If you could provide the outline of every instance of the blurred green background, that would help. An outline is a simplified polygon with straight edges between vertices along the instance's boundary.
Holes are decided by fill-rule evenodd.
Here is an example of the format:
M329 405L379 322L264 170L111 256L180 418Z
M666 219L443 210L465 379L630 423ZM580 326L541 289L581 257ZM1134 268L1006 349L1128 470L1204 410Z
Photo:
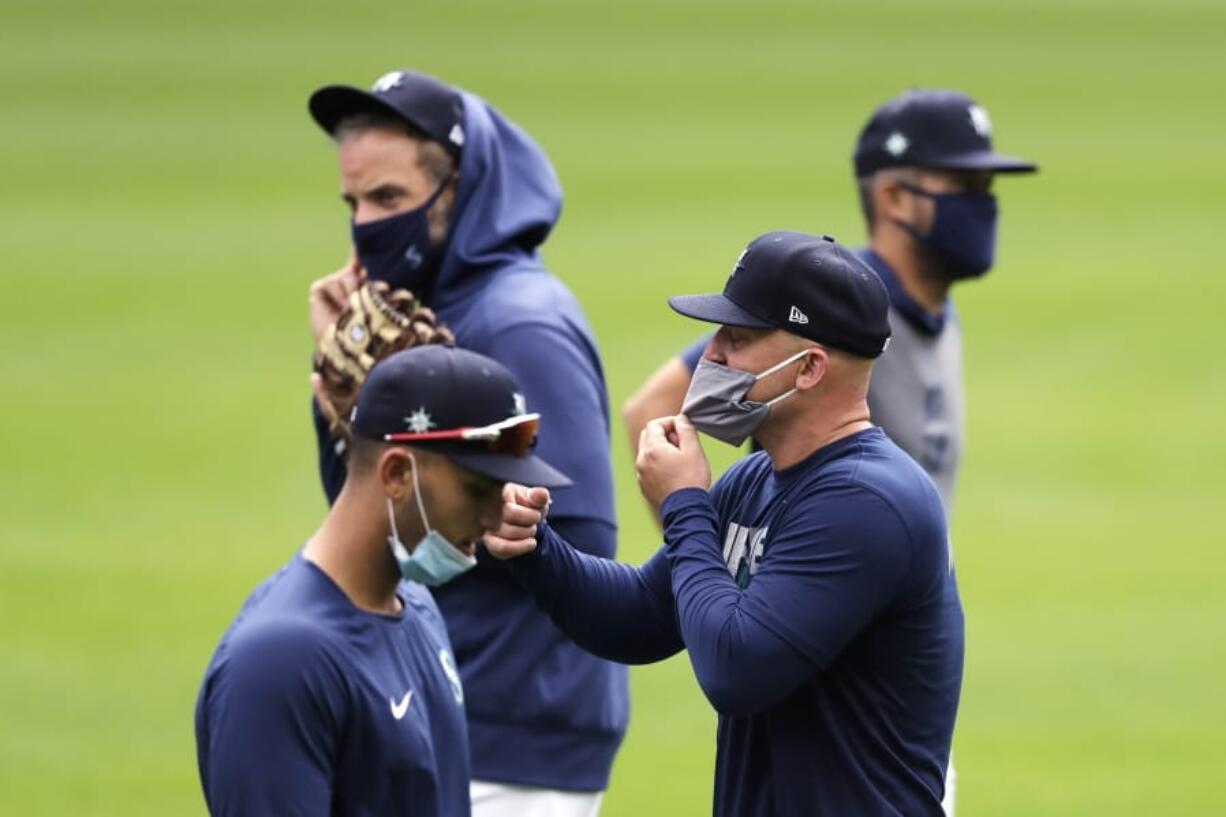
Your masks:
M158 815L201 812L191 718L198 682L216 640L249 590L291 554L324 513L308 419L306 284L344 260L348 233L330 145L305 115L307 92L330 81L367 84L391 66L419 66L484 95L532 132L552 156L567 191L566 210L545 257L585 304L602 346L615 410L647 373L696 333L663 305L666 294L719 287L744 241L769 228L807 229L862 240L848 159L855 134L875 104L913 84L958 86L989 107L1001 148L1041 162L1039 177L1001 180L1003 215L999 266L985 281L957 288L967 345L969 443L953 525L968 623L968 668L956 742L961 815L1206 815L1226 812L1221 776L1226 764L1226 602L1222 548L1226 523L1226 370L1219 347L1226 290L1219 240L1226 211L1226 7L1220 1L971 3L649 2L186 3L6 1L0 14L0 253L7 318L0 325L4 402L0 452L0 813ZM633 671L633 721L607 797L605 816L709 814L715 722L683 659ZM657 543L635 489L625 437L614 418L623 558L641 561Z

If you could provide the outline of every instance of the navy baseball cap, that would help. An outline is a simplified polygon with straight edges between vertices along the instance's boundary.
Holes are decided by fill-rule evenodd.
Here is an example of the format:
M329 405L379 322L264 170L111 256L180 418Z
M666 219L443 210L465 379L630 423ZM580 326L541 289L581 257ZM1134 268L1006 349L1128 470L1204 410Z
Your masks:
M376 80L369 92L352 86L332 85L318 89L310 97L308 105L311 116L328 134L333 134L340 121L350 115L372 111L386 113L403 120L432 140L440 143L458 160L464 141L463 102L458 90L435 78L419 72L400 69L388 72Z
M938 89L912 89L886 102L876 110L860 134L854 155L856 177L864 177L886 167L903 166L956 170L984 170L1002 173L1030 173L1039 169L1033 162L995 152L992 143L992 126L987 111L970 97L957 91Z
M452 461L475 472L497 479L531 486L564 487L572 484L569 478L531 453L538 421L535 415L525 415L524 398L510 373L498 362L465 349L431 344L397 352L374 365L362 388L351 420L353 434L374 441L399 442L439 452ZM528 431L520 451L512 451L503 443Z
M755 238L742 253L722 293L676 296L669 298L670 307L682 315L711 323L765 329L780 329L862 357L875 358L883 351L891 334L888 320L889 298L883 282L869 266L831 237L779 230Z

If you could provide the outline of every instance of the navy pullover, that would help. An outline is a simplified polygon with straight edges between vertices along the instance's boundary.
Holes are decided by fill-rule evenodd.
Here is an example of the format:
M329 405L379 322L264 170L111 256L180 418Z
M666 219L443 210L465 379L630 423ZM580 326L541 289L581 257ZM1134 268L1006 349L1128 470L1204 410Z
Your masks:
M572 478L575 486L554 491L553 515L558 529L590 553L612 558L616 548L613 482L610 459L608 398L598 349L581 307L568 289L544 267L538 249L559 217L563 196L552 165L530 136L477 96L463 92L465 132L453 226L437 278L428 286L429 304L456 334L458 345L493 358L508 368L525 394L526 410L543 415L537 454ZM593 656L570 641L535 605L502 565L484 553L476 569L433 591L447 625L466 691L474 779L582 791L606 789L612 762L629 720L626 669ZM323 484L330 503L340 493L346 470L316 405L314 411Z
M945 520L937 492L923 470L875 427L826 446L791 468L775 472L766 453L753 454L732 467L709 492L684 488L663 502L666 545L639 569L572 550L559 534L543 524L536 551L509 564L563 628L588 649L613 660L637 663L659 660L685 647L700 685L719 715L714 811L717 816L818 815L939 815L960 689L963 660L963 614L949 557Z

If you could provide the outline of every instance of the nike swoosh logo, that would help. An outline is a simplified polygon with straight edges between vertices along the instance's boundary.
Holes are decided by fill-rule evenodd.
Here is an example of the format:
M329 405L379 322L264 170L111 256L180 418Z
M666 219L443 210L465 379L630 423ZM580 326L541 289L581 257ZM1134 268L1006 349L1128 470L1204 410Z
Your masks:
M392 714L396 720L402 719L408 711L413 695L413 690L408 690L398 704L394 699L389 699Z

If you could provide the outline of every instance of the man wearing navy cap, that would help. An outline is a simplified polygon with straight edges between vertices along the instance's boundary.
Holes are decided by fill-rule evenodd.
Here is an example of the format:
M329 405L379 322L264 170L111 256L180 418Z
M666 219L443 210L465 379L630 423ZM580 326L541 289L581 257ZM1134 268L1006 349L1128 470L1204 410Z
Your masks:
M350 209L351 261L310 288L311 325L317 341L345 307L349 294L367 279L412 291L454 332L457 344L494 358L513 373L521 388L526 410L544 415L539 451L572 477L574 485L555 492L552 514L554 525L595 554L612 558L616 542L607 391L596 343L582 309L570 291L544 267L539 250L559 216L563 195L549 159L529 135L481 98L417 71L397 70L380 77L369 90L347 86L322 87L309 98L310 115L337 143L342 197ZM593 657L563 636L497 562L478 552L478 568L433 592L446 622L467 691L475 812L479 817L595 814L629 718L626 669ZM334 437L329 401L318 385L314 410L322 478L329 500L335 499L345 476L345 439ZM420 431L436 427L422 419Z
M963 92L916 88L886 102L874 112L857 140L853 163L868 234L868 245L856 253L879 274L889 291L892 343L876 363L868 398L872 419L928 472L939 489L947 514L952 512L956 476L964 448L965 408L961 327L949 293L954 284L981 276L994 264L998 209L991 191L995 175L1032 173L1038 169L1033 163L994 151L988 111ZM677 356L664 363L623 406L623 418L632 442L651 418L677 412L710 338L706 335ZM947 788L946 812L953 815L955 778L952 766Z
M992 126L987 110L962 92L919 88L890 100L876 110L860 134L854 154L854 168L869 236L868 246L856 251L883 279L890 295L893 342L877 364L868 398L873 420L930 473L940 490L947 510L952 509L956 472L962 456L964 432L964 397L961 330L949 295L953 284L981 276L994 264L998 209L991 189L995 175L1030 173L1037 169L1033 163L995 152L992 145ZM676 411L706 345L706 336L660 368L625 405L623 415L632 441L649 419Z
M445 585L474 567L475 542L498 523L503 486L510 481L565 487L570 480L531 453L540 418L522 413L523 399L511 374L496 362L471 352L442 346L424 346L393 354L373 368L357 402L346 482L322 525L287 565L253 592L222 639L207 670L197 701L196 731L199 774L210 813L233 815L470 815L469 750L464 714L465 694L439 610L425 588Z
M718 817L939 815L963 665L963 619L940 498L929 475L869 421L867 394L874 362L890 339L887 290L873 270L831 238L779 231L758 237L743 252L722 294L675 297L669 302L678 313L720 325L693 375L683 414L650 421L641 435L637 464L641 492L663 519L665 546L640 568L583 554L542 519L546 490L511 488L500 529L485 540L572 638L597 654L626 663L655 662L686 648L699 684L719 714L714 809ZM714 484L696 431L736 444L752 435L764 449L738 462Z

